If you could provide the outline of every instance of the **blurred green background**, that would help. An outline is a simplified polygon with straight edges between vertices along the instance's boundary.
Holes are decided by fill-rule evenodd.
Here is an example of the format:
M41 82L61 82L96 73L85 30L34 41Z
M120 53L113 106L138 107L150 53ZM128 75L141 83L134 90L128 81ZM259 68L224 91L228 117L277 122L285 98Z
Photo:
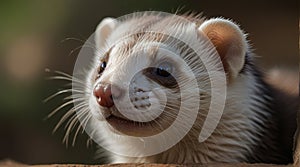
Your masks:
M259 57L259 64L266 68L280 67L294 69L298 69L298 30L299 5L297 0L293 1L250 0L242 1L233 0L221 1L212 0L208 1L200 0L89 0L82 1L76 0L54 0L50 1L32 0L1 0L0 5L0 115L0 160L9 158L18 161L31 164L46 163L104 163L104 161L95 159L94 153L97 145L86 146L87 135L80 134L74 148L70 143L66 146L62 141L65 129L61 128L52 135L52 130L65 110L46 121L46 116L57 106L62 103L63 96L44 104L43 99L55 92L64 88L65 82L45 80L54 73L45 72L45 69L64 71L71 74L79 50L71 51L83 44L83 42L72 40L61 42L67 38L76 38L84 41L90 36L101 19L108 16L118 17L135 11L154 10L169 12L174 12L178 9L182 9L182 13L188 11L203 12L204 16L211 17L222 16L230 18L239 23L244 30L248 33L255 52Z

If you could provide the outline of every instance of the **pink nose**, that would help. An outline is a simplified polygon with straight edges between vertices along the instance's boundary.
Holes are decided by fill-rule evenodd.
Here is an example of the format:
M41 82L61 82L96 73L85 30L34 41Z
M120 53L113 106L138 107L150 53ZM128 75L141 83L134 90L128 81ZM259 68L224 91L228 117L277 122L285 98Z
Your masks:
M99 105L103 106L108 108L114 106L113 97L117 97L120 96L120 91L117 87L113 86L113 90L114 96L112 93L112 88L111 84L104 84L100 83L96 85L93 92Z

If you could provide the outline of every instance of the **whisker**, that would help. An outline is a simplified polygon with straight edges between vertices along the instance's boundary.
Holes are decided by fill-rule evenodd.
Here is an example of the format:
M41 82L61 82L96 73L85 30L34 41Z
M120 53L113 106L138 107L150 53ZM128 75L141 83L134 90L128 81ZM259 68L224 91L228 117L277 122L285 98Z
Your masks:
M74 135L72 143L72 146L74 146L79 132L80 130L81 128L82 130L81 134L82 133L83 133L85 129L85 126L88 121L86 120L88 120L92 117L91 116L88 112L85 112L86 116L85 117L81 122L81 123L78 127Z
M88 40L84 40L76 38L70 37L67 38L62 40L59 42L63 43L67 41L71 40L83 43L84 44L89 44L87 45L93 48L93 49L97 49L96 45Z
M88 147L92 146L93 142L92 138L90 137L89 137L86 142L86 147Z
M59 95L66 93L72 93L73 92L78 93L82 93L83 95L84 91L73 89L66 89L59 91L51 95L42 101L45 103Z
M80 99L78 100L79 99L74 99L69 101L68 101L64 103L51 112L47 117L48 118L52 117L52 116L58 112L60 110L65 107L74 103L75 102L82 101Z
M56 75L46 78L46 79L55 80L63 80L70 81L75 84L77 84L84 87L86 84L86 83L78 78L77 78L66 73L61 71L54 71L54 72Z
M65 43L67 41L71 40L79 42L85 43L85 41L77 38L71 37L67 37L69 38L66 38L60 41L60 43Z
M53 133L57 131L57 129L61 126L63 122L73 114L75 113L74 110L75 108L74 107L72 108L67 112L66 112L60 120L56 125L54 129L53 128Z
M88 115L86 119L82 122L82 126L83 128L81 133L83 133L86 128L88 123L92 117L92 115L88 113Z
M96 46L88 40L84 40L76 38L70 37L65 39L64 39L59 42L63 43L67 41L71 40L79 42L83 43L82 44L82 45L72 50L68 56L72 55L73 53L74 52L79 49L83 47L87 47L91 48L95 50L97 50Z
M79 124L75 133L73 137L72 146L74 146L76 141L76 139L78 135L78 133L82 127L80 124Z
M65 120L71 116L71 115L76 113L75 109L78 109L79 110L85 107L87 107L83 101L82 104L83 105L78 105L76 108L75 106L73 107L69 110L62 116L60 120L55 127L53 131L54 132L61 126L64 121L67 121Z
M73 78L73 76L67 73L60 71L54 71L54 73L64 76L71 78Z
M73 95L68 96L63 99L66 100L70 100L75 99L85 101L89 100L88 99L87 97L83 97L83 95L82 94L78 95L73 94Z
M78 111L78 113L73 115L65 127L66 129L66 133L64 138L63 139L63 143L64 141L67 145L69 141L69 136L71 133L71 132L77 125L79 126L80 126L80 124L78 125L78 122L79 124L79 119L89 110L85 109L87 110L82 110Z
M62 98L65 102L56 108L49 114L48 114L46 119L52 117L62 109L74 104L76 105L66 111L60 118L58 122L53 129L53 133L65 123L65 134L63 138L63 142L68 146L69 140L71 133L74 129L77 126L72 143L73 147L75 143L81 128L82 130L82 134L87 126L87 124L92 116L89 113L89 109L87 101L89 100L85 93L89 93L89 86L80 78L75 77L67 73L60 71L53 71L55 76L48 77L47 79L58 80L68 81L70 87L72 84L72 87L57 92L44 99L43 102L47 102L61 95L71 94ZM46 69L47 73L51 71ZM81 124L79 124L79 120L81 120ZM70 38L65 40L70 40ZM78 48L75 49L74 51Z
M68 55L69 57L76 51L82 48L84 46L82 45L80 46L79 46L74 49L72 49Z
M86 84L83 82L75 78L70 78L65 76L61 76L60 75L56 76L53 76L46 79L55 80L61 80L70 81L74 83L74 84L78 84L79 86L83 86L83 88Z

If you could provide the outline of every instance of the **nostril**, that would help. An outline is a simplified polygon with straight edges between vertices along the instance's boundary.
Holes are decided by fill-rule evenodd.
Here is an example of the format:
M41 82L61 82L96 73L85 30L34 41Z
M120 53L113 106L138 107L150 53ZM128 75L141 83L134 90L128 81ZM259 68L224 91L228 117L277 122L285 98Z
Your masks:
M94 89L93 93L96 98L98 98L102 95L100 94L103 94L103 86L102 88L101 84L97 84Z
M98 103L100 105L104 107L107 107L108 108L113 106L114 105L112 97L111 89L111 85L109 84L102 84L100 83L96 85L93 92L94 96L95 96Z

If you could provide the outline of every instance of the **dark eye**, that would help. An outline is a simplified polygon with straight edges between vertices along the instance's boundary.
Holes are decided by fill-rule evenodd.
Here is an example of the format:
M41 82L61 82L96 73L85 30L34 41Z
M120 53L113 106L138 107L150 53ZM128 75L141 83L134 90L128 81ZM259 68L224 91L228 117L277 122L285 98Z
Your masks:
M177 70L172 66L172 64L168 62L163 62L158 65L159 66L154 67L150 67L144 70L143 72L146 76L154 81L159 84L165 87L170 88L177 88L178 86L176 79L174 78L175 76L175 72L173 71Z
M171 64L167 63L163 63L159 65L156 69L156 75L163 77L168 77L170 76L172 72L172 68Z
M103 61L100 66L99 69L98 73L100 74L101 73L105 70L107 63L104 61Z

